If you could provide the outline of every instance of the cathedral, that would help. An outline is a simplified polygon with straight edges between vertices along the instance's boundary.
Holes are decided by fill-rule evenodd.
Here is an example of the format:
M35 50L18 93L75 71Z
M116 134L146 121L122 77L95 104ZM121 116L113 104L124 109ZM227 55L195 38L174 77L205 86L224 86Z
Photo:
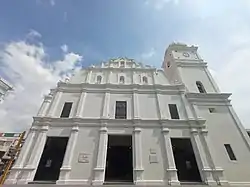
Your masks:
M167 47L161 69L140 63L135 60L126 58L117 58L82 69L67 80L58 82L56 88L51 90L49 94L45 96L37 115L33 118L33 122L19 156L7 178L4 184L46 184L71 185L109 185L116 184L176 186L184 185L219 186L250 186L250 139L234 110L230 102L231 93L224 93L220 91L209 71L206 63L198 54L198 47L177 43L172 43Z

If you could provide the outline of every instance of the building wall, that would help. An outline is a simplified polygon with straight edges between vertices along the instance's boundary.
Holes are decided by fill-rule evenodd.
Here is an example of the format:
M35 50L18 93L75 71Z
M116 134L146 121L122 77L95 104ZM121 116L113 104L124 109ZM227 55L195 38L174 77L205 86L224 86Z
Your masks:
M211 81L208 78L206 72L205 72L203 67L178 67L178 69L182 78L183 83L185 84L188 89L189 92L199 92L199 91L196 85L196 81L201 81L207 93L216 93L216 91L213 86Z
M239 182L248 180L250 169L250 162L249 158L250 156L250 152L249 145L246 144L230 113L228 106L199 106L200 113L203 118L207 119L206 123L209 134L209 137L211 142L209 146L213 146L215 151L212 153L214 158L218 160L221 165L221 167L225 169L225 176L232 181ZM237 161L232 161L229 157L223 144L230 144L236 157ZM215 108L215 112L210 114L209 108ZM236 175L235 173L241 173L240 175Z
M22 178L17 180L21 183L27 183L33 179L47 136L69 136L69 141L63 164L68 160L67 164L63 165L59 181L68 184L103 184L105 171L107 144L107 134L131 134L133 138L133 149L134 179L136 184L179 184L172 153L171 138L190 138L203 182L211 185L220 184L250 184L250 180L248 176L250 172L250 140L245 138L246 134L237 118L232 112L232 108L229 100L219 93L204 68L198 67L177 67L177 61L172 59L173 69L158 70L129 61L124 67L119 68L122 58L117 61L112 61L107 64L87 69L79 72L67 83L60 83L52 95L47 96L39 112L39 116L34 118L33 129L30 133L25 148L22 152L15 169L9 176L8 183L16 183L18 170L23 172ZM115 101L127 101L127 120L115 120ZM74 102L68 119L59 119L63 106L65 102ZM176 104L180 119L171 119L168 104ZM230 144L238 161L230 161L223 144ZM195 84L196 80L202 82L208 94L199 94ZM87 163L79 163L79 153L85 153L88 159ZM187 97L190 92L198 93L193 100ZM125 84L119 84L119 76L125 76ZM96 83L98 74L102 76L101 84ZM155 162L149 162L153 153L157 158ZM142 77L147 75L148 83L143 83ZM209 113L208 107L215 108L215 113ZM192 55L198 65L199 56ZM185 85L171 79L179 78ZM168 71L175 71L172 76L168 76ZM183 63L192 62L185 58ZM32 147L34 152L28 152ZM164 63L169 59L165 58ZM176 56L181 57L181 53ZM81 115L76 116L77 112Z

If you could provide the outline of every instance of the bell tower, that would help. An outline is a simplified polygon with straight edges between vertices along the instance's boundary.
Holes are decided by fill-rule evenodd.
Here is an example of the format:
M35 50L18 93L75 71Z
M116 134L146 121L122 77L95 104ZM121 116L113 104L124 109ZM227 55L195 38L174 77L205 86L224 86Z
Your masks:
M166 74L171 84L184 83L188 92L212 93L220 93L219 89L207 68L207 63L202 60L197 51L199 47L193 46L189 46L185 44L179 43L171 43L166 50L162 67L166 73Z

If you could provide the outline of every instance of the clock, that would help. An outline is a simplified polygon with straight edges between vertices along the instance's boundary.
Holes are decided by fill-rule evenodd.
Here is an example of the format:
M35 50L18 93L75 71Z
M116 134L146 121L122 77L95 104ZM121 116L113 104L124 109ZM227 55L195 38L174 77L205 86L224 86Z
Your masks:
M189 53L185 52L183 52L183 56L185 57L189 57L190 56Z

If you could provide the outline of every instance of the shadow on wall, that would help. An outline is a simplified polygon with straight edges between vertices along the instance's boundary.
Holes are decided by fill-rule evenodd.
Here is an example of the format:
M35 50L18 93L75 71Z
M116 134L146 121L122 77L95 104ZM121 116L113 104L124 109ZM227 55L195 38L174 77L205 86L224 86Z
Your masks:
M92 181L92 179L93 181L95 176L95 172L94 168L96 167L97 159L99 144L99 140L100 138L98 129L93 129L89 132L88 137L91 137L94 143L94 149L93 153L91 171L92 171L88 179L88 180L91 185Z
M164 176L163 180L165 181L169 181L170 179L166 169L169 168L167 155L165 147L166 147L165 140L164 142L164 137L161 131L161 129L154 129L153 132L153 137L156 137L157 139L157 143L160 148L162 159L163 164Z

